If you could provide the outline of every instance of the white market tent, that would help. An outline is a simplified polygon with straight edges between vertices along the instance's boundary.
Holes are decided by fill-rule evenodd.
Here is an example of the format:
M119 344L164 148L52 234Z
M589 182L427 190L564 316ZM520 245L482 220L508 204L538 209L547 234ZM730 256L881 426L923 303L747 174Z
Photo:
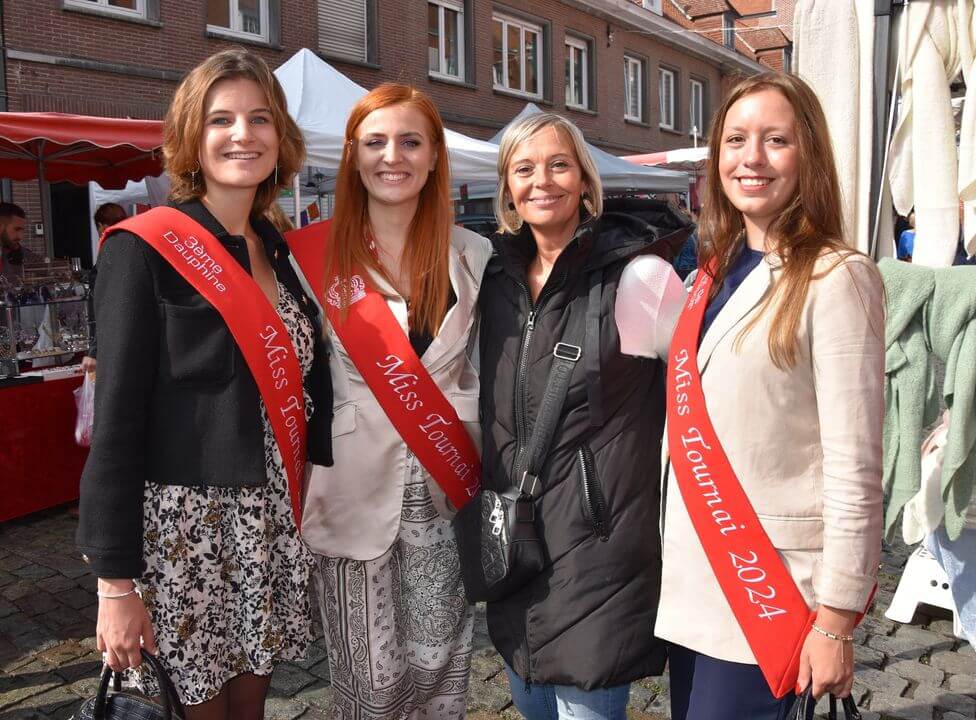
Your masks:
M346 122L351 109L368 90L355 83L309 50L303 48L274 71L286 94L289 112L301 129L307 146L307 165L321 169L326 175L336 175L341 156ZM495 183L497 176L496 169L497 145L472 138L448 129L446 139L449 150L453 184L485 182Z
M657 193L676 192L687 192L689 188L689 177L686 173L654 167L642 166L612 155L587 142L587 147L595 162L603 183L604 191L638 190ZM494 143L499 143L508 127L522 118L543 112L538 106L530 102L510 122L490 140ZM473 197L476 189L472 188L469 192Z

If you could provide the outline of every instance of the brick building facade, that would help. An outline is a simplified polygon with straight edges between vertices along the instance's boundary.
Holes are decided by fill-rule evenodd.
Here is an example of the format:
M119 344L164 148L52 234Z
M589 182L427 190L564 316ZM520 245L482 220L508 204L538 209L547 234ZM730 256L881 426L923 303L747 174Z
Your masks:
M162 118L176 83L188 69L213 52L237 43L252 47L276 67L303 46L313 49L365 88L391 79L416 85L434 97L449 127L476 137L489 138L530 101L573 118L590 141L617 155L690 146L706 129L708 119L731 75L760 71L754 51L743 45L728 47L705 38L671 0L398 0L2 0L4 109L12 111L52 111L120 117ZM79 218L89 211L82 189L54 187L55 235L61 246L59 216ZM41 220L37 183L13 183L13 199L26 209L31 226ZM76 254L71 242L55 249L58 254ZM31 235L29 243L43 250L43 239Z

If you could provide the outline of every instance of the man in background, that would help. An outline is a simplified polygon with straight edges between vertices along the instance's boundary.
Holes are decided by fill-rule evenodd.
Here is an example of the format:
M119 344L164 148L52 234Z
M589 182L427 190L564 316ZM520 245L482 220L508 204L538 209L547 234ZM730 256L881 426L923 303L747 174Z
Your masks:
M97 274L97 264L95 264L89 274L88 316L89 320L89 349L86 355L82 360L82 367L85 372L95 375L97 363L96 359L97 355L96 330L93 304L94 290ZM97 231L100 237L107 228L120 222L128 217L126 212L122 206L116 203L108 202L98 207L94 215L94 220Z
M26 263L36 263L42 261L41 257L22 244L26 225L26 215L23 209L15 204L7 202L0 202L0 276L6 279L12 285L20 284L23 278L23 268Z

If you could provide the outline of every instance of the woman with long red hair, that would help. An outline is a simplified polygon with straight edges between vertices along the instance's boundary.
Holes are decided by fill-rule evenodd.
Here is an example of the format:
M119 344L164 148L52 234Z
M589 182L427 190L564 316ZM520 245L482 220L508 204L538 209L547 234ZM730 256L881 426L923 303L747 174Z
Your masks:
M302 530L305 541L316 556L318 592L325 627L334 700L333 718L358 716L448 718L464 716L474 620L463 591L451 518L477 477L478 381L467 355L481 277L490 253L487 240L453 225L448 157L443 124L429 97L406 85L384 84L368 94L351 110L336 187L336 208L327 237L324 286L318 288L329 319L328 338L332 346L330 366L334 386L333 467L315 466L307 483Z

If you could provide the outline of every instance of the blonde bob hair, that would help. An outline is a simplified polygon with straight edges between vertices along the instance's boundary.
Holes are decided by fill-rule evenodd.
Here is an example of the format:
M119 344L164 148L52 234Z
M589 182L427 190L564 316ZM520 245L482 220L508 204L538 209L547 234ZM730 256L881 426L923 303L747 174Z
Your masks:
M514 208L507 182L509 166L518 147L541 130L551 127L559 131L572 147L582 172L583 206L592 217L599 217L603 211L602 184L599 173L579 128L571 121L555 113L544 112L527 116L515 122L506 129L499 147L497 168L499 179L493 207L500 231L511 234L517 233L521 228L523 221Z
M275 201L280 191L290 187L292 179L303 165L305 148L300 130L287 111L287 101L282 88L265 61L257 54L242 48L231 48L214 54L190 71L177 88L163 123L163 154L165 168L170 177L171 186L169 196L174 202L186 202L200 198L206 191L206 182L200 170L200 146L204 128L205 101L210 89L218 82L231 79L247 79L256 83L265 95L279 139L279 145L276 169L258 187L252 207L252 216L262 216Z

